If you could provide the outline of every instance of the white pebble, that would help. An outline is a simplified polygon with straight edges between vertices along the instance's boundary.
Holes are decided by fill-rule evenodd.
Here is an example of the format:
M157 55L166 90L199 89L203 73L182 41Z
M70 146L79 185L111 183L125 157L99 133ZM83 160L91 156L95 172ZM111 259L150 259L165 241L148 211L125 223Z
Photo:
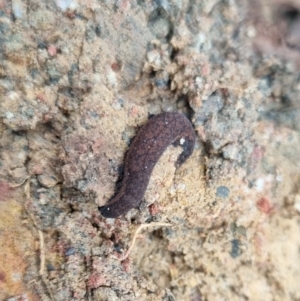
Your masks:
M263 178L260 178L256 180L255 185L257 191L262 191L264 187L265 181Z
M78 6L77 5L76 1L72 0L56 0L57 5L62 11L66 11L68 9L74 9Z
M5 117L8 119L10 119L14 117L14 114L11 112L9 111L5 113Z
M12 10L13 14L16 19L21 19L25 16L26 12L26 5L23 1L17 0L12 0Z

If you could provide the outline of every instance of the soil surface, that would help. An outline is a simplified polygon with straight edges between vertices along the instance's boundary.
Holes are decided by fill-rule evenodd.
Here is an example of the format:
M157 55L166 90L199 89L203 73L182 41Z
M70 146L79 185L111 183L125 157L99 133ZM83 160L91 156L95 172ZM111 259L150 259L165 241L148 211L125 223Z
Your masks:
M42 1L0 0L0 300L11 301L31 300L158 301L200 301L239 300L272 301L300 301L300 99L300 1L154 0L150 1L132 0L62 0ZM146 194L138 207L118 219L107 219L101 216L98 207L106 204L115 194L121 183L124 157L137 131L152 116L163 112L181 112L191 121L196 135L196 145L192 156L177 169L174 165L183 148L171 144L155 166Z

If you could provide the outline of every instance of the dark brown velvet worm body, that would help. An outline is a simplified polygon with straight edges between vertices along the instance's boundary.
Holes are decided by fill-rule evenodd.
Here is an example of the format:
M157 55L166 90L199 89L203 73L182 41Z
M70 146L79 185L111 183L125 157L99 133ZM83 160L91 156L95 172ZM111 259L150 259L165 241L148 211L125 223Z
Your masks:
M120 191L104 206L98 208L104 217L111 218L115 218L126 213L131 209L137 207L141 201L147 188L153 168L165 150L171 144L180 145L183 147L183 151L179 156L175 166L179 166L192 154L195 143L195 135L194 130L190 122L183 114L175 112L162 113L151 118L138 132L132 143L128 152L125 158L124 175Z

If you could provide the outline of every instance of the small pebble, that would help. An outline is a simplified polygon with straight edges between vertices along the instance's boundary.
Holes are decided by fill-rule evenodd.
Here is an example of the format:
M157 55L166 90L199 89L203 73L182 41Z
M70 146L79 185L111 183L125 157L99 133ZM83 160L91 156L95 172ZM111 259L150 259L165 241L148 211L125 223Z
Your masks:
M294 207L300 214L300 194L299 194L295 196L295 200Z
M10 119L14 117L14 114L11 112L9 111L5 113L5 117L8 119Z
M216 195L217 197L226 198L229 196L230 190L225 186L219 186L216 191Z
M74 255L75 253L75 249L76 248L72 247L68 249L65 253L66 256Z
M241 255L240 245L240 241L237 239L233 239L231 242L231 248L232 246L230 254L232 258L235 258Z
M40 184L43 186L47 188L50 188L56 185L58 181L54 176L50 176L45 174L42 174L37 177Z
M16 19L20 19L24 18L25 15L26 17L26 4L22 2L24 1L18 0L12 0L12 10L13 14Z
M48 50L48 54L53 57L54 56L56 56L57 52L57 48L53 45L49 45L47 49Z

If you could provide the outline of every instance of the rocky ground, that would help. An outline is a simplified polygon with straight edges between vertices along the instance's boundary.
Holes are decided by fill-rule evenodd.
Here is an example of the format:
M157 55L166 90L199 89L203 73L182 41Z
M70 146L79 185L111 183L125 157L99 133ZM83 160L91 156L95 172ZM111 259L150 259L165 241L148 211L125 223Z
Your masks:
M14 301L31 300L173 301L256 300L300 300L300 100L300 2L279 0L266 1L172 0L133 1L65 0L42 1L0 0L0 300ZM192 121L197 139L194 154L177 170L174 164L181 149L172 145L165 151L155 168L144 199L139 207L119 219L105 219L99 214L98 207L105 204L114 194L123 166L124 155L138 129L151 115L174 110L183 113Z

